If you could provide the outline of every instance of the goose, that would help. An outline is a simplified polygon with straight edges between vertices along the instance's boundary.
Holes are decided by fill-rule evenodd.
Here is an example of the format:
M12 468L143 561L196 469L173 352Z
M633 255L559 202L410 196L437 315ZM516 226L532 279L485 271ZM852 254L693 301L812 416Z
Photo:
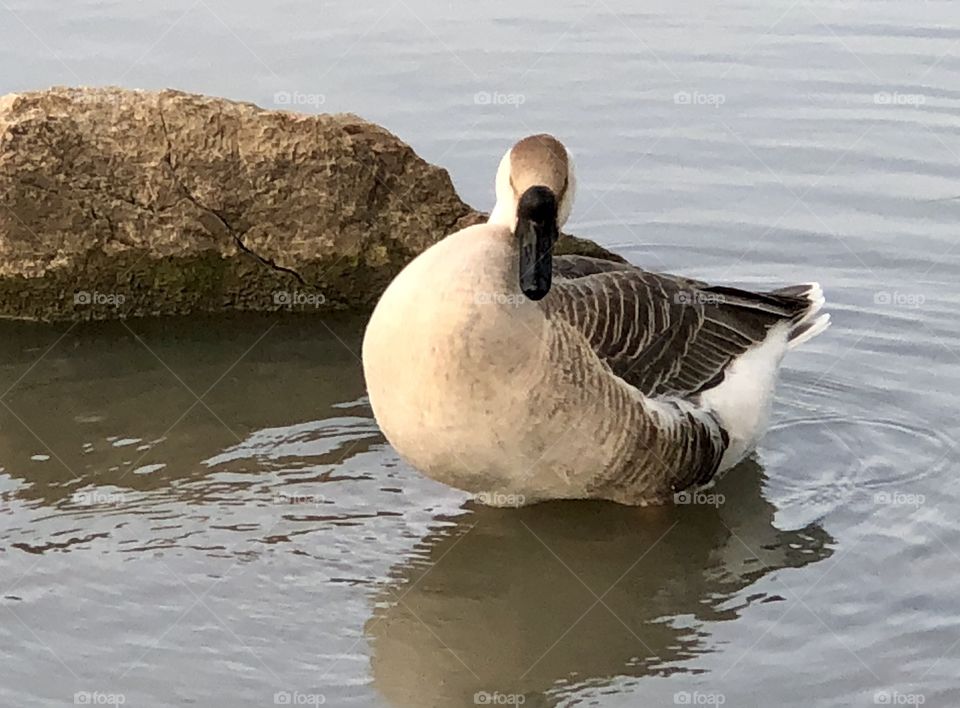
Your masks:
M582 256L556 256L551 252L572 209L576 182L573 161L561 141L543 133L519 140L502 158L495 179L496 203L488 221L450 234L414 258L386 288L369 319L362 345L362 361L370 405L384 436L402 458L430 478L471 493L479 502L494 506L516 506L554 499L603 499L633 506L685 501L751 453L767 428L780 363L787 352L826 330L830 321L820 286L813 282L760 293L647 271L633 265Z

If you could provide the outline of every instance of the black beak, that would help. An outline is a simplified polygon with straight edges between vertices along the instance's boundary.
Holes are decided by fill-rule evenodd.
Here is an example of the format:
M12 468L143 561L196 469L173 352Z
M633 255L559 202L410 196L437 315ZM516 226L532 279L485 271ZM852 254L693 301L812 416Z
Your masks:
M530 300L537 301L546 296L550 289L552 277L552 249L559 236L559 228L557 222L558 210L556 198L552 190L544 186L534 186L527 189L521 196L518 206L516 233L519 243L520 260L519 265L519 282L521 290Z

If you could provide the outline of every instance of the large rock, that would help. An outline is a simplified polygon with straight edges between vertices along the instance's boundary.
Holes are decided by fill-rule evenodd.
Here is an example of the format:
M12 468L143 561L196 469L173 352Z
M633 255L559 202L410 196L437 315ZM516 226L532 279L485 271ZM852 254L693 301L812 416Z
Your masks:
M144 92L115 89L58 89L0 97L0 316L43 319L77 319L232 310L368 308L403 265L438 238L484 217L460 200L445 169L428 164L389 131L351 115L306 115L264 110L254 105L172 91ZM591 242L565 237L559 250L616 258Z

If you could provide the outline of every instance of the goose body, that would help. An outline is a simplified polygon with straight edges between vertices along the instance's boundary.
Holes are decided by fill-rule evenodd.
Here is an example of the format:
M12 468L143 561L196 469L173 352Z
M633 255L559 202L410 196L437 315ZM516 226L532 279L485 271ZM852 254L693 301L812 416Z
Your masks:
M703 485L748 455L766 430L779 365L786 351L827 328L828 316L815 316L824 299L815 283L759 294L646 271L630 265L577 256L550 257L542 242L543 212L562 224L572 200L572 166L561 145L547 135L523 140L503 157L497 181L498 205L490 221L449 235L414 259L387 288L371 316L363 341L363 364L371 405L384 435L403 458L431 478L472 493L487 504L512 505L562 498L600 498L627 504L663 503L687 488ZM561 195L551 212L549 194Z

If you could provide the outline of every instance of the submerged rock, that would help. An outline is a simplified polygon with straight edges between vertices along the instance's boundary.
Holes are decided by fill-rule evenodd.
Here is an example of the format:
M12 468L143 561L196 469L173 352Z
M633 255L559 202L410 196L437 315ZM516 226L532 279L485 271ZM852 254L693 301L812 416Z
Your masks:
M0 317L61 320L192 313L197 311L369 308L401 267L422 250L449 233L484 218L459 198L445 169L427 163L391 132L351 114L305 115L260 109L255 105L173 91L146 92L109 88L59 88L0 97ZM564 236L558 250L620 259L591 242Z

